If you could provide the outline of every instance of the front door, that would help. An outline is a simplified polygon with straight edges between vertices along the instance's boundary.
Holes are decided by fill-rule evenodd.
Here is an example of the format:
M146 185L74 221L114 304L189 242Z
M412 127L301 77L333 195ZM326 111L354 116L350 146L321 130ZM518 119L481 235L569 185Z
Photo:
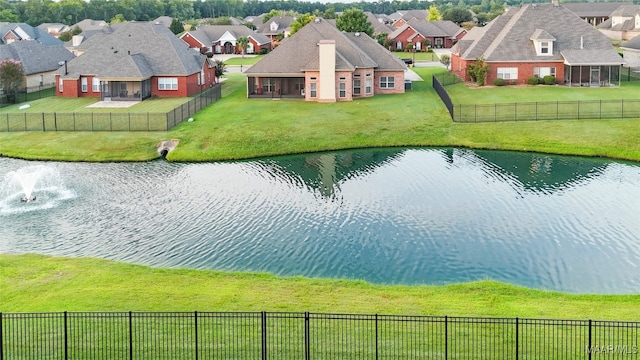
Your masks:
M600 85L600 67L591 67L590 76L590 86L593 87L599 87Z

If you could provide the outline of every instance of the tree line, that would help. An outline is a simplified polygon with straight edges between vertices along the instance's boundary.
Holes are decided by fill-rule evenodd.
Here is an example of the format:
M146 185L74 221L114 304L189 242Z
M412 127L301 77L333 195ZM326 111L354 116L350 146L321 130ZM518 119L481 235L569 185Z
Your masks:
M91 0L87 3L83 0L40 0L16 1L0 0L0 22L24 22L34 26L44 23L60 23L71 25L85 19L104 20L108 22L115 18L121 21L149 21L161 16L168 16L186 22L193 19L230 17L243 18L247 16L268 13L272 10L289 11L300 14L312 14L339 13L353 8L378 14L391 14L399 10L427 9L434 4L442 15L451 9L469 9L480 15L486 14L491 19L495 13L507 6L520 5L524 0L459 0L455 2L448 0L381 0L373 2L362 1L353 3L328 3L293 0L209 0L200 1L180 0ZM530 0L525 2L547 2L551 0Z

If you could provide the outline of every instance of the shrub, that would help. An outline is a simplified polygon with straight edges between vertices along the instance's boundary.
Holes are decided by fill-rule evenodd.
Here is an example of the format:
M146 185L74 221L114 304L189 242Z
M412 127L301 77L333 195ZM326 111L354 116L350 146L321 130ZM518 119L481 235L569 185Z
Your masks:
M527 84L532 85L537 85L539 82L539 78L534 76L529 78L528 77Z
M262 48L259 50L259 54L262 55L264 55L268 53L270 51L266 48Z
M548 85L552 85L556 84L556 81L555 76L549 75L545 75L543 79L544 80L544 84Z
M500 78L496 78L493 83L494 83L495 86L502 86L506 85L506 84L505 80Z

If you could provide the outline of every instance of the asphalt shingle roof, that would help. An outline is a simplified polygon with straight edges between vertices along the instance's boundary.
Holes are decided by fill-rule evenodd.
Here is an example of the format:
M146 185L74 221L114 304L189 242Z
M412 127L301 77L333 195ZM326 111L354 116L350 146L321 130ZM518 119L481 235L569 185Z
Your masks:
M470 32L451 50L465 59L473 59L482 57L489 62L513 62L558 61L563 60L570 65L587 64L621 64L625 62L613 48L608 38L565 7L551 4L529 4L516 8L509 8L504 14L497 17L480 30ZM542 36L556 39L553 43L553 52L549 55L537 55L532 39L533 36Z
M195 30L189 32L192 36L206 46L210 46L227 32L233 35L236 39L240 37L250 37L252 38L261 45L270 43L272 41L263 34L256 32L244 25L203 25L205 26L200 26Z
M335 40L336 48L336 70L343 70L352 71L356 68L374 68L378 70L406 70L404 63L367 35L363 33L344 33L323 19L318 19L306 25L292 36L283 40L281 44L248 70L245 74L264 74L300 76L304 70L319 70L319 54L317 45L320 40Z
M619 7L622 5L628 5L632 2L591 2L573 3L562 3L563 6L573 12L577 15L581 17L603 17L608 16Z
M124 77L142 79L152 76L184 76L196 73L201 70L206 57L188 47L188 45L177 37L165 26L151 22L130 22L116 28L113 33L107 33L97 34L88 39L83 45L86 51L80 56L68 62L68 73L64 75L64 70L60 69L59 73L68 78L77 78L81 75L95 75L102 78Z
M28 75L52 71L59 69L60 67L59 63L63 61L69 61L75 56L61 45L43 45L34 41L19 41L5 45L0 45L0 60L11 59L21 61L25 75Z
M62 41L56 38L47 32L46 29L37 28L25 23L3 23L0 27L0 36L4 37L7 33L12 32L19 36L16 31L18 27L29 37L24 39L30 41L36 41L44 45L59 45L63 43Z

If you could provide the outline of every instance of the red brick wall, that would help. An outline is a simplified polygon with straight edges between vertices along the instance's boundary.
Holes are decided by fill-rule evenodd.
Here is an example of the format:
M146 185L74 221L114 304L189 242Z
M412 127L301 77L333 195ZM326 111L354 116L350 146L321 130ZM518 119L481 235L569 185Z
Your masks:
M492 85L497 76L497 67L518 67L518 79L513 81L514 84L526 84L528 79L534 75L534 67L556 67L556 82L561 84L564 80L564 66L563 62L539 62L535 63L488 63L490 68L488 72L485 84ZM451 54L451 70L466 81L470 81L470 78L466 70L468 64L476 61L460 59L456 54Z
M387 94L404 93L404 71L378 71L380 72L375 72L374 77L373 86L374 90L374 94ZM390 89L388 88L380 88L380 76L394 76L394 88Z
M181 38L182 40L188 44L190 48L194 48L199 49L204 46L210 46L210 44L205 44L199 43L201 42L197 40L189 33L185 33Z
M59 92L59 79L60 75L56 75L56 95L61 97L76 98L80 96L80 91L81 87L79 79L67 79L63 80L63 92Z
M415 31L411 28L409 27L403 31L396 37L390 40L394 40L393 49L398 49L397 46L397 42L402 42L402 49L405 50L408 43L408 38L414 35Z

